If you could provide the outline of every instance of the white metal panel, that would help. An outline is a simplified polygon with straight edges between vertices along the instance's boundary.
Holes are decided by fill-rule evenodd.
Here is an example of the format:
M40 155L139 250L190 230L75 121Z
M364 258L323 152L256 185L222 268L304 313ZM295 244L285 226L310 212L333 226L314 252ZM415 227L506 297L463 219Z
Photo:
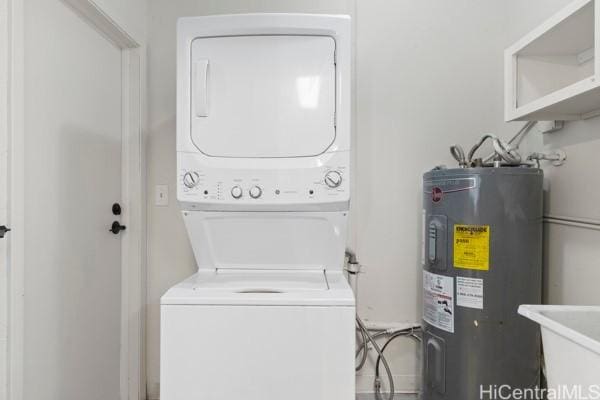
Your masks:
M294 14L276 14L263 13L255 14L218 15L180 18L177 24L177 150L181 152L198 152L190 134L191 108L191 51L192 43L200 38L223 37L258 35L276 36L281 35L331 37L335 42L335 88L336 132L335 141L328 151L348 151L350 143L350 101L351 79L350 75L351 63L350 17L342 15ZM207 157L206 163L211 163L214 157Z
M304 271L268 270L249 270L219 269L200 276L194 285L193 290L226 290L235 293L245 294L260 293L279 293L299 291L321 291L328 290L327 280L323 271L316 270Z
M188 210L277 211L307 211L348 210L350 197L350 172L347 152L334 152L324 154L318 158L256 159L247 159L241 163L241 159L204 157L198 153L179 152L178 157L178 173L177 197L183 208ZM325 178L330 171L340 175L341 181L339 186L331 187L325 182ZM197 184L192 187L185 186L182 181L187 173L197 174ZM249 192L254 187L261 187L261 197L253 198ZM204 162L207 158L220 161L209 166ZM237 187L241 192L241 196L236 198L232 190Z
M349 205L349 176L351 60L350 19L346 16L303 14L238 14L185 18L178 19L177 80L177 156L178 184L177 197L186 209L232 211L248 211L252 210L279 211L347 210ZM313 118L298 120L291 128L280 131L281 137L274 140L258 140L253 143L245 130L242 135L230 135L228 143L221 143L220 147L233 146L247 157L213 157L199 150L193 121L203 123L212 118L214 107L212 84L213 62L207 57L198 54L199 65L192 62L192 47L203 40L241 39L255 39L260 37L289 41L300 41L292 46L280 46L282 56L289 52L288 47L304 46L304 40L318 40L319 46L310 53L323 54L318 59L327 59L326 68L332 70L334 87L331 109L335 111L327 121L333 137L325 135L311 136L316 130L300 139L293 132L300 132L300 127L319 122ZM334 188L324 187L324 177L330 169L343 175L341 185ZM193 79L200 81L200 89L205 84L209 97L193 105ZM284 126L286 115L268 112L267 117L257 123ZM234 200L230 194L235 182L240 182L245 195ZM188 187L182 183L186 172L198 177L196 186ZM244 65L273 67L254 56L244 61ZM283 105L300 111L297 86L291 91L294 102ZM260 199L251 199L248 192L255 184L263 188ZM245 107L241 112L230 116L224 124L240 124L238 116L248 112ZM262 155L285 155L282 157L255 157L266 148ZM279 71L287 74L296 67L292 66ZM262 97L262 91L256 89L251 95ZM260 131L261 138L268 138L269 131ZM248 152L235 143L248 144ZM239 74L244 73L243 67L238 64ZM292 82L293 74L289 74L288 83ZM292 157L295 155L309 154L305 157ZM291 60L296 53L285 56ZM323 94L321 81L319 96ZM317 147L317 137L322 141Z
M215 277L222 273L230 275L231 271L215 270L217 271L202 270L169 289L161 298L161 304L166 305L235 305L239 306L258 305L299 306L355 306L354 294L347 281L342 271L264 271L249 270L232 272L238 276L235 282L229 282L220 286L215 283ZM281 277L287 275L286 279Z
M328 36L270 35L200 38L194 39L191 46L192 96L191 133L193 141L199 150L209 156L230 157L280 157L313 156L324 152L333 142L335 135L334 119L335 105L335 68L334 63L335 41Z
M353 400L355 396L354 389L354 307L245 306L162 305L161 313L161 399L168 400L202 399L221 400L241 399L250 400Z
M184 211L183 216L199 269L215 269L220 268L247 269L342 270L343 261L346 238L347 212L218 212Z

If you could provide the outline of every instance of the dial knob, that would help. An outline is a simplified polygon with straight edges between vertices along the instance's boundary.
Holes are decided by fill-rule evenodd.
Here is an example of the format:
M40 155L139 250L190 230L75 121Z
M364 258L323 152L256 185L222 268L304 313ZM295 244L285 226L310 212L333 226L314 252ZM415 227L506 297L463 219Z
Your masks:
M241 198L243 194L243 190L242 189L240 186L237 185L231 188L231 194L233 198L237 199Z
M254 186L250 189L249 193L252 198L256 199L258 198L262 195L262 191L261 187L257 186Z
M183 183L186 187L191 188L195 187L198 184L199 180L199 175L197 172L191 171L193 172L186 172L183 177Z
M324 177L324 181L328 187L332 188L336 188L340 186L342 182L342 176L340 172L336 171L328 171Z

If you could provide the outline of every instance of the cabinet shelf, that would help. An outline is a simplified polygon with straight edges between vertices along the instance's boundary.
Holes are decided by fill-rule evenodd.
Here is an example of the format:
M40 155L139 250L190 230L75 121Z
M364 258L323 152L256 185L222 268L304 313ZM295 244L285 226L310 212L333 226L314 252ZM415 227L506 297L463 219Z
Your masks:
M600 60L596 56L600 48L600 4L596 4L599 0L576 0L543 23L505 51L505 120L575 120L600 115Z

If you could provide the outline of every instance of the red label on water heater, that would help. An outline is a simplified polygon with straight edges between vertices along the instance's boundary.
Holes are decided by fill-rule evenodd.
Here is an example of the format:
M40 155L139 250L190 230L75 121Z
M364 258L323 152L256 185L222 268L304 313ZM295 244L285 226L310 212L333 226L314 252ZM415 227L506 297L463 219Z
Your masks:
M431 193L433 202L438 202L442 199L443 195L443 192L441 188L437 187L433 187Z

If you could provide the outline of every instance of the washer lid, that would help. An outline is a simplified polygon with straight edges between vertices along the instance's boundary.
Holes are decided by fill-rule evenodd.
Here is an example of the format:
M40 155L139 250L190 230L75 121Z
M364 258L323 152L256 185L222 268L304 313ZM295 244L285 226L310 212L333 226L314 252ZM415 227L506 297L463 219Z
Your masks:
M201 271L170 289L161 299L161 304L166 305L316 305L354 305L354 297L352 291L341 272L328 273L322 270L295 271L285 270L217 270Z
M335 140L335 40L329 36L295 35L256 35L252 36L201 37L193 40L191 47L191 139L195 146L206 155L217 157L253 158L269 158L315 156L326 151Z

